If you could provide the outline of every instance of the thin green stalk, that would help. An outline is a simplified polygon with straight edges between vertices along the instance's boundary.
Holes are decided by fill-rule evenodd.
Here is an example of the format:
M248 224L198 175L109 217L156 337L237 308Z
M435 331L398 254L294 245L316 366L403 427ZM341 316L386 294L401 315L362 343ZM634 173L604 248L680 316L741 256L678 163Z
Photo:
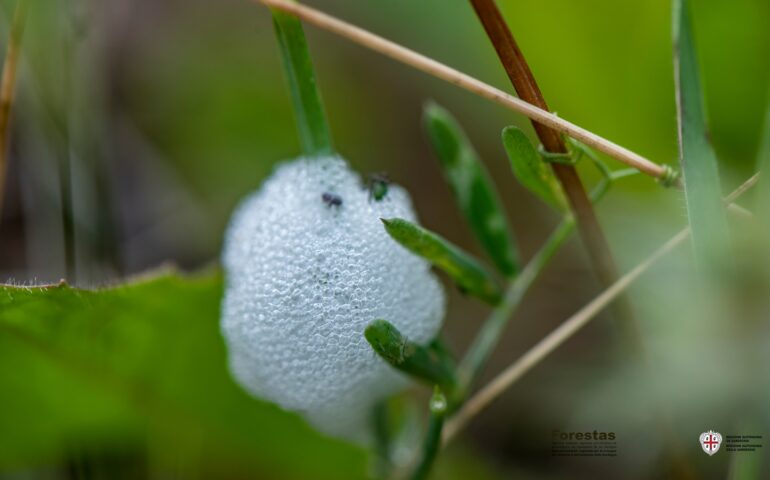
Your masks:
M469 390L483 369L488 359L498 343L501 335L510 317L521 301L528 290L555 254L574 230L575 220L570 216L564 219L537 253L530 261L518 277L510 284L500 305L495 309L487 320L466 354L459 367L460 383L457 394L462 396L453 400L460 400Z
M765 116L763 128L761 133L759 150L756 163L756 171L763 172L766 176L770 171L770 104L768 104ZM755 200L756 209L760 219L766 223L770 217L770 187L769 182L764 182L759 185Z
M389 421L389 408L386 400L375 405L372 414L372 423L375 435L375 450L377 454L375 469L378 478L387 478L390 473L392 467L391 458L391 435Z
M304 154L310 157L314 157L332 154L333 149L330 131L319 92L317 88L316 79L306 39L300 20L292 15L273 9L273 18L276 35L280 48L296 120L301 145Z
M422 454L419 464L410 478L413 480L423 480L427 478L433 465L438 452L441 446L443 429L445 418L447 411L447 399L437 386L430 400L430 416L427 430L423 445Z
M497 345L510 317L521 301L528 290L551 259L574 230L576 223L571 215L564 218L538 252L529 262L522 272L509 286L501 302L487 320L466 354L459 367L459 383L456 392L452 399L452 407L456 408L463 402L473 384L481 373L489 357ZM610 186L614 181L627 175L624 170L611 173L592 190L590 196L594 203L598 203L608 191Z

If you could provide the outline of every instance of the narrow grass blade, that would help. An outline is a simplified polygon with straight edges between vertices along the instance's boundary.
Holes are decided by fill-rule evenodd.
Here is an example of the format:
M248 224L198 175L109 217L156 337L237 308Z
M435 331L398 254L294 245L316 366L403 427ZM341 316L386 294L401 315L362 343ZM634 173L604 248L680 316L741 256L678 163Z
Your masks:
M725 253L729 240L726 218L722 203L716 155L709 141L689 7L687 0L674 0L674 60L678 117L679 157L684 180L685 193L689 220L692 231L692 241L697 263L701 269L709 269L720 256Z
M279 44L290 92L302 149L304 154L308 156L319 156L333 153L331 136L321 99L317 88L315 75L305 36L301 23L296 17L277 10L273 10L273 18L276 35Z
M432 103L424 108L424 122L430 141L441 163L445 176L453 191L460 208L480 243L495 265L504 275L511 277L519 271L519 258L516 245L498 195L487 172L465 134L452 116L444 108Z
M385 320L376 320L367 326L364 333L365 337L376 353L393 367L416 378L452 391L456 384L455 368L453 360L447 355L445 350L430 345L426 347L415 343L406 338L395 326Z
M760 143L760 147L756 164L758 170L764 178L759 184L756 199L757 210L760 216L766 223L770 223L770 183L767 178L770 177L770 103L766 112Z
M399 218L381 219L389 235L406 248L427 260L432 264L446 273L465 291L492 305L498 304L502 297L500 288L487 271L472 257L442 237L421 227Z
M530 141L521 129L514 126L509 126L503 129L502 136L503 145L510 161L514 174L521 184L546 203L553 208L561 212L568 211L567 201L561 188L551 168L542 160Z
M425 480L429 477L437 455L441 447L441 439L443 430L444 422L448 412L448 403L446 397L437 386L429 402L429 409L430 415L426 434L424 438L421 458L414 473L409 478L412 480Z

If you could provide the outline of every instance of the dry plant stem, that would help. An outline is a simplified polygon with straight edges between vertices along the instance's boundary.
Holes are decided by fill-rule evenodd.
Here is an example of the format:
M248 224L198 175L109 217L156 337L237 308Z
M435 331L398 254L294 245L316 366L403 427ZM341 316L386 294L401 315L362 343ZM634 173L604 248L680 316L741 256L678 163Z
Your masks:
M615 282L619 275L608 243L596 216L592 203L580 179L574 166L553 163L553 169L567 197L575 215L578 231L592 261L596 273L602 285L606 288ZM493 0L470 0L475 11L494 47L516 91L522 99L548 112L548 107L540 89L525 59L503 17ZM614 306L615 313L636 352L642 351L630 302L622 295ZM566 153L568 150L559 132L533 118L533 126L544 148L550 153Z
M476 415L513 384L583 327L616 298L639 277L662 258L684 242L690 234L689 227L684 229L668 241L644 261L625 275L592 301L568 319L515 362L508 367L477 393L457 412L445 427L443 441L446 444ZM758 182L759 174L755 174L724 199L728 205Z
M533 104L514 96L439 62L310 7L286 0L250 0L258 3L293 14L304 21L331 32L400 62L502 105L558 132L565 134L646 174L656 178L666 178L667 169L629 150L565 120Z
M733 204L732 202L742 195L747 191L756 185L760 178L761 172L755 174L729 194L724 200L728 205L728 207L739 207ZM746 210L745 213L750 213Z
M448 425L445 431L444 442L449 441L468 421L482 410L505 390L546 357L589 322L610 303L614 300L635 280L661 258L683 242L690 234L689 228L682 231L670 240L650 257L616 282L610 287L574 315L568 319L494 379L469 400Z
M15 92L18 64L21 42L26 21L27 0L17 0L8 41L0 85L0 212L2 212L8 164L8 146L10 134L10 118Z

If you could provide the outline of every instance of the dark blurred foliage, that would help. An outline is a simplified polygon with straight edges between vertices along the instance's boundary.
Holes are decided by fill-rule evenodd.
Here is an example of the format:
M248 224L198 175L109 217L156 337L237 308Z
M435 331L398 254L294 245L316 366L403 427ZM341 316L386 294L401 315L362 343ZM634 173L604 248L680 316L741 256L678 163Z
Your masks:
M258 187L276 162L297 156L299 148L270 19L265 9L246 0L72 0L65 2L35 0L29 13L14 121L10 170L0 228L0 277L19 282L68 280L83 286L99 285L170 261L192 271L217 261L224 228L238 199ZM419 124L423 102L431 98L450 109L466 128L501 191L525 257L533 253L558 219L514 183L500 141L500 129L511 123L530 128L526 120L500 107L308 26L309 39L337 148L359 172L384 172L411 192L423 224L481 256L454 204ZM565 0L499 1L553 110L570 120L663 164L677 162L669 1ZM552 429L569 430L581 416L603 387L610 398L622 398L623 384L607 386L606 372L613 356L613 330L605 317L562 348L476 420L465 439L504 475L525 470L556 475L576 466L576 461L553 465L547 453ZM770 81L770 4L765 0L693 0L694 18L712 131L727 192L753 171ZM386 2L321 0L307 2L508 90L507 79L467 2L390 0ZM618 183L598 210L623 271L634 265L686 223L683 200L646 177L636 176ZM540 280L518 313L488 371L497 372L599 291L578 241L573 240ZM486 313L485 308L453 291L447 320L449 340L459 352ZM630 291L641 316L675 317L651 296L677 267L672 264ZM578 464L586 479L623 466L588 460ZM646 463L656 449L634 456L641 477L655 474ZM13 2L5 0L1 37L6 39ZM587 183L598 179L589 165L580 165ZM608 421L589 424L594 429L624 428Z

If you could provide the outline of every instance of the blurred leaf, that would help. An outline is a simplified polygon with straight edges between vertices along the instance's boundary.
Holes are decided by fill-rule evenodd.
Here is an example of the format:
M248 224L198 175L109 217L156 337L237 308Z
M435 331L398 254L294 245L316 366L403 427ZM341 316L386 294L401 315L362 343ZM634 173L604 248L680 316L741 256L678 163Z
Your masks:
M317 88L315 74L301 22L295 17L283 12L274 10L273 15L275 29L282 56L303 151L307 156L319 156L333 153L331 136L321 99Z
M770 180L767 179L770 177L770 104L768 104L761 135L759 151L756 163L756 168L761 174L760 180L757 189L757 203L758 211L766 223L770 223L770 218L767 217L770 215Z
M454 390L456 383L455 368L453 360L447 355L445 350L436 347L433 343L427 347L419 345L407 339L397 328L387 321L379 319L369 324L365 330L364 336L377 354L395 368L416 378L427 382L432 385L438 385L450 392Z
M674 0L674 56L680 156L680 163L682 167L688 215L692 233L693 246L697 262L701 269L708 269L726 250L729 239L725 212L723 207L716 155L711 145L707 128L696 53L688 4L687 0Z
M465 134L450 113L436 104L430 103L424 108L424 121L429 138L442 166L447 181L451 186L460 208L477 238L498 269L509 277L515 275L519 269L519 259L516 245L498 195L486 170Z
M399 243L414 253L426 259L432 264L447 273L464 291L481 299L490 304L495 305L501 300L501 292L499 287L488 272L471 256L442 237L419 226L399 218L382 219L388 233Z
M514 126L509 126L503 129L502 136L503 144L510 161L514 174L522 185L553 208L561 212L568 211L568 206L562 190L551 168L544 162L522 130Z
M435 479L449 480L453 479L464 480L470 478L477 480L483 480L519 478L536 478L536 474L528 476L522 472L515 472L522 474L514 476L510 474L510 469L506 469L505 473L501 473L500 469L488 462L483 461L484 456L478 452L469 450L467 445L460 442L451 442L438 457L432 473Z
M363 478L367 461L362 450L316 433L302 419L273 405L251 398L229 378L225 349L219 329L219 305L223 283L219 274L188 278L168 273L127 285L93 291L77 289L64 285L31 288L10 286L0 287L0 394L0 431L14 433L0 436L0 471L63 461L74 445L89 449L133 440L136 451L146 450L163 477L189 468L202 478Z
M738 452L737 454L733 454L731 458L731 463L728 475L726 480L758 480L762 478L762 456L754 454L755 455L747 454L750 452Z

